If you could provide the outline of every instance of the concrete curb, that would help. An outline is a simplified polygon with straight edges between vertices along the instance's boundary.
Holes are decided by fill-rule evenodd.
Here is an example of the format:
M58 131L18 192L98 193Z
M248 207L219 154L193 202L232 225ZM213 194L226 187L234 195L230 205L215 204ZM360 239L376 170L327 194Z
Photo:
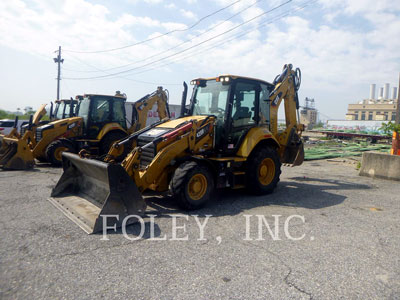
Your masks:
M376 178L395 180L400 181L400 156L387 154L383 153L373 152L364 152L362 157L361 168L359 174L361 176L366 176Z

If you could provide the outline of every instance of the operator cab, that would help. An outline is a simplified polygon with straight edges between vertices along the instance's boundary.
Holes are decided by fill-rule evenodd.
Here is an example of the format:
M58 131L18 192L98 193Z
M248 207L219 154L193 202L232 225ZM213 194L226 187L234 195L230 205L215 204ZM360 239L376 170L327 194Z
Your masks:
M257 126L265 126L270 130L270 113L269 96L274 87L273 84L260 80L251 78L228 75L224 75L214 78L202 79L202 78L194 80L191 83L194 87L189 110L187 111L188 115L204 115L216 117L216 133L215 148L220 152L232 154L236 152L241 144L242 140L250 129Z
M79 97L79 103L77 109L77 116L83 118L84 126L83 125L84 135L89 139L96 139L100 131L106 124L114 122L119 124L123 129L127 129L125 117L125 108L126 96L122 94L118 94L114 96L89 94Z

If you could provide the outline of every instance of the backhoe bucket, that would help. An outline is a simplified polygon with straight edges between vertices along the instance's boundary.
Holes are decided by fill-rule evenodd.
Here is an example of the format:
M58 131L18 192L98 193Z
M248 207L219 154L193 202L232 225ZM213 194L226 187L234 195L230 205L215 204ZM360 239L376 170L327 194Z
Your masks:
M290 166L298 166L302 164L304 160L304 146L303 142L298 134L296 133L295 128L291 128L290 135L287 141L286 147L284 149L283 154L282 152L281 162Z
M29 169L33 168L34 164L34 159L33 154L25 139L21 138L20 139L4 137L2 140L2 144L0 148L0 166L5 169L22 170Z
M144 200L136 185L120 164L111 164L91 159L84 159L75 154L64 152L62 155L64 172L57 184L53 189L49 201L62 211L64 214L89 234L101 231L103 230L103 225L121 227L123 222L124 218L130 215L143 215L146 209L146 205ZM138 218L130 217L126 223L129 224L136 222Z
M301 141L301 143L298 148L297 154L294 160L293 165L294 166L298 166L302 164L304 160L304 145Z

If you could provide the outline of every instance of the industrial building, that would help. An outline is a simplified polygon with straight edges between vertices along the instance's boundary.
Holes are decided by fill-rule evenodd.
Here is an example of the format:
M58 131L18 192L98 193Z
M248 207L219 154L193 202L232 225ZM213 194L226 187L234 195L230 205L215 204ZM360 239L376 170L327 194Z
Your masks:
M397 99L398 88L393 86L391 95L389 95L389 91L390 87L389 83L385 83L384 87L380 87L379 92L378 98L375 97L376 88L376 84L371 84L370 89L370 97L367 99L365 99L356 104L348 104L348 110L346 116L346 120L377 121L394 121L396 117Z
M305 125L308 130L312 129L317 122L318 116L318 112L315 107L315 99L306 97L305 100L305 106L302 106L300 112L300 123Z

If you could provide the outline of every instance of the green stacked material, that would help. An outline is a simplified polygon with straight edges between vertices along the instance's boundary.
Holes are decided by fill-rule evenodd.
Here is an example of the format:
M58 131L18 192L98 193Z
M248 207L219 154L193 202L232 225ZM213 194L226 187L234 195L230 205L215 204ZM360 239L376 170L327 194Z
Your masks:
M341 157L356 156L361 156L363 151L372 151L387 152L391 149L391 145L387 145L379 144L369 145L365 143L358 144L356 143L350 143L348 144L338 144L334 145L330 144L324 145L324 144L309 148L305 148L305 160L313 160L335 158Z
M385 135L381 132L375 130L375 131L360 130L350 129L322 129L320 130L312 130L309 132L313 132L313 131L317 132L321 131L328 132L348 133L362 134L375 135L379 135L383 136Z

